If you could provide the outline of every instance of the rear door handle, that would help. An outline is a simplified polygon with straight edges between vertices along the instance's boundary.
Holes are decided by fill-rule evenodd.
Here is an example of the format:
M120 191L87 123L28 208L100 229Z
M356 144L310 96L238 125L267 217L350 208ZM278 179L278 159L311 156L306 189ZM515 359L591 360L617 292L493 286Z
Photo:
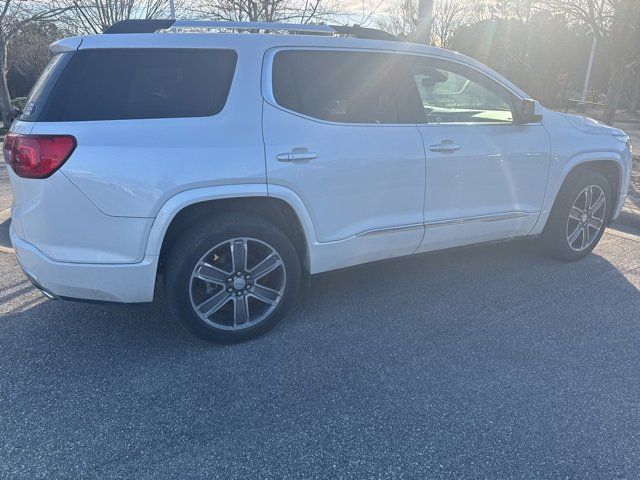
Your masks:
M316 159L319 154L312 152L290 152L288 153L278 154L276 157L278 161L283 162L304 162Z
M443 141L442 143L434 145L429 146L430 151L435 152L451 153L460 149L461 145L456 144L450 141Z

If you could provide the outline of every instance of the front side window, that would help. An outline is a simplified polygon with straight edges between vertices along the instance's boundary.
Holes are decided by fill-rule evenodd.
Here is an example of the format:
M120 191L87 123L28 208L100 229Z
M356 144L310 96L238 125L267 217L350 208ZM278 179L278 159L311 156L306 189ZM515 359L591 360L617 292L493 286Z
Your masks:
M284 108L321 120L346 123L388 124L415 123L415 113L409 113L404 98L407 88L399 84L407 77L399 75L399 68L404 65L399 55L367 52L311 50L278 51L273 60L273 93L275 101Z
M467 67L451 62L423 57L409 57L410 69L421 99L426 123L513 123L512 104L511 94L504 88L491 79L476 71Z
M145 49L124 48L112 49L79 50L71 57L48 97L40 114L39 121L77 121L193 117L214 115L220 112L226 103L235 69L237 54L230 50L198 49Z

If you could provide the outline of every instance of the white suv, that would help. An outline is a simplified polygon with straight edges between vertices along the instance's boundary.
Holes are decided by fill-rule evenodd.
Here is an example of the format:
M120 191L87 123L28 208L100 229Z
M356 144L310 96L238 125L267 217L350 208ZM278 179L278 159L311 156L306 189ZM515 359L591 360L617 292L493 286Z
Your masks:
M474 60L454 52L401 41L371 29L300 25L170 21L123 21L102 34L64 39L50 46L54 56L6 138L5 149L14 196L11 237L20 265L33 283L51 297L127 302L152 302L158 274L163 279L168 304L174 315L195 333L210 340L226 342L248 338L274 325L292 303L304 271L311 274L388 258L514 237L539 236L548 251L566 260L580 259L594 248L608 223L619 214L626 196L631 167L629 139L622 131L583 118L547 110L508 80Z

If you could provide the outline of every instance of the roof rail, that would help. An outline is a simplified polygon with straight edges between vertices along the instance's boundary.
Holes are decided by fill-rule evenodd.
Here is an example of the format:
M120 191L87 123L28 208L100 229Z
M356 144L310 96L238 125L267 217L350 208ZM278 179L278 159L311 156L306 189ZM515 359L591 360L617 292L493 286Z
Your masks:
M382 30L354 25L355 26L339 26L335 25L330 27L338 34L347 35L358 38L393 41L404 41L399 37L397 36Z
M159 30L174 28L194 28L236 30L289 31L287 32L322 34L327 35L346 35L358 38L397 41L403 41L398 37L378 29L353 26L295 24L289 23L257 22L198 21L163 19L131 19L117 22L103 31L104 34L145 33L153 33Z

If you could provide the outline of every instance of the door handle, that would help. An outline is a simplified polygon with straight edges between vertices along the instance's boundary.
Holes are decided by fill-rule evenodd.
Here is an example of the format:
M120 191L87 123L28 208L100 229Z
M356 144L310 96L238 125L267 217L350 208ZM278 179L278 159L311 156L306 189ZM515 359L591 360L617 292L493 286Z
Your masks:
M313 152L291 152L287 153L279 154L276 157L278 161L283 162L304 162L312 160L317 158L318 154Z
M461 145L456 144L451 141L443 141L442 143L434 145L429 146L430 151L435 152L451 153L460 149Z

